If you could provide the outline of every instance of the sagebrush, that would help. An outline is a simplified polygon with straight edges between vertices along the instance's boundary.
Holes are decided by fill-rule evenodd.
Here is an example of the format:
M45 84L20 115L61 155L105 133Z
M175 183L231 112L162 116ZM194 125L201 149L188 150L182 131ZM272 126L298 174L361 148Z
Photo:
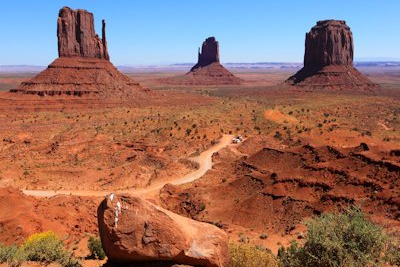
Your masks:
M294 240L287 249L281 248L278 253L279 262L281 267L309 267L313 266L328 267L354 267L377 266L381 265L384 260L383 254L387 253L388 236L382 227L371 223L361 211L360 209L352 207L341 213L327 213L307 222L308 230L304 245L300 247Z
M80 263L71 253L64 249L62 241L51 231L34 234L29 237L20 247L0 245L0 263L6 263L12 266L18 266L24 261L35 261L47 263L57 262L64 267L81 267Z
M100 238L91 236L89 239L88 243L88 247L90 251L90 258L102 260L106 257L105 253L102 247L102 244Z
M247 244L235 244L231 243L229 247L230 256L229 267L277 267L278 265L276 259L271 252L264 249L261 249L257 247L251 246Z

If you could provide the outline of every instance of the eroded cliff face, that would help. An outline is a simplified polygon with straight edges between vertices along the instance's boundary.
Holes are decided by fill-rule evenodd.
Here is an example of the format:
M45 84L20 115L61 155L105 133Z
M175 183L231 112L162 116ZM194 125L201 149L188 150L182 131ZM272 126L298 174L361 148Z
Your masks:
M83 96L88 95L111 99L119 99L139 98L143 96L140 92L148 91L130 78L119 72L109 60L106 37L106 27L104 19L102 22L102 38L96 35L94 27L94 17L92 13L81 9L73 10L68 7L63 7L59 12L57 23L58 48L59 58L52 62L47 69L43 71L33 78L22 83L17 88L10 90L10 92L43 96Z
M305 47L304 66L307 68L319 68L330 65L352 65L353 61L354 47L352 33L347 25L345 21L337 20L325 20L323 21L318 21L316 26L315 26L306 34Z
M85 10L77 9L79 10L73 10L67 7L63 7L59 12L59 15L57 23L58 49L59 57L73 57L96 58L109 60L109 56L107 47L105 29L105 22L103 19L102 28L102 39L97 35L94 28L94 18L93 14Z
M204 41L202 45L201 52L199 50L198 57L198 65L201 66L205 66L214 63L218 63L220 62L219 51L219 45L218 41L216 41L215 37L209 37Z
M306 34L305 44L304 67L294 75L289 78L285 83L309 89L320 89L356 91L374 91L380 88L375 84L353 67L354 46L352 33L345 21L339 20L325 20L323 21L318 21L316 25Z

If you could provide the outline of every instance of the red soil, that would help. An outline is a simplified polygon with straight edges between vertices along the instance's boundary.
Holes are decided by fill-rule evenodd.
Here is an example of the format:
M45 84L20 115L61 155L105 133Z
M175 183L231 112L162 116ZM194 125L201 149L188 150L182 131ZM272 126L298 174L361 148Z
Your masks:
M78 241L83 237L85 233L91 233L96 234L98 231L97 227L96 214L97 207L101 200L92 197L58 196L50 198L36 198L24 195L20 190L10 187L5 188L0 188L0 237L1 243L10 244L18 244L24 241L29 235L40 232L52 230L61 237L68 238L67 243Z
M388 151L378 147L363 145L344 149L327 146L316 147L306 144L299 145L283 149L270 148L257 141L250 139L237 148L242 154L234 153L233 149L226 149L215 156L216 163L215 168L202 179L190 185L178 187L170 185L163 188L161 196L165 207L173 211L201 220L215 223L234 233L239 228L250 230L247 235L275 250L277 246L275 239L258 240L258 235L266 233L270 236L288 236L296 237L302 235L304 219L332 210L339 210L350 205L359 205L374 220L394 229L400 229L400 159L393 149ZM281 238L280 242L286 238Z

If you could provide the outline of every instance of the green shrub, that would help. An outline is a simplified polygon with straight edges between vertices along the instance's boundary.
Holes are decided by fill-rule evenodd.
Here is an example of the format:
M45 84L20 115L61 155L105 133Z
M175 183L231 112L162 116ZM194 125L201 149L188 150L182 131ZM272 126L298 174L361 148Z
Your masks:
M272 253L266 250L262 250L258 248L247 245L230 244L229 247L230 255L230 259L228 267L277 267L278 265L276 260Z
M29 237L23 244L21 248L27 260L32 261L37 261L50 263L51 262L57 261L64 256L65 252L62 241L58 239L54 232L50 231L47 232L34 234Z
M105 253L102 247L102 244L100 238L96 237L91 237L89 238L88 247L90 251L90 258L92 258L102 260L106 257Z
M382 261L385 248L388 240L387 236L382 228L371 223L359 209L355 208L351 208L342 213L330 213L324 214L307 223L308 230L304 245L300 248L296 242L292 242L288 249L280 248L278 256L281 267L306 267L310 266L343 267L343 266L350 267L379 266Z
M393 237L390 241L387 251L385 255L385 261L390 264L394 266L400 266L400 241L397 237Z
M17 246L7 246L0 244L0 263L6 263L11 266L19 266L22 261L23 261L23 257L20 252Z

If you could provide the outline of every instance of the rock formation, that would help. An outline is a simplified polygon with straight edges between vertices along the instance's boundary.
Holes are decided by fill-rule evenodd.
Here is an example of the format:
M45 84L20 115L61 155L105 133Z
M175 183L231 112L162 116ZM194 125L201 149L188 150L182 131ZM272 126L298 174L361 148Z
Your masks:
M163 83L173 84L190 85L226 85L239 84L243 81L234 75L220 64L219 48L219 44L214 37L209 37L203 42L201 51L199 47L198 56L198 62L191 69L186 75L168 78L160 79Z
M378 87L353 67L353 61L354 49L352 32L350 30L345 21L337 20L325 20L323 21L318 21L316 25L306 35L305 44L304 67L298 72L287 80L287 83L302 87L323 89L324 88L347 90L353 90L357 88L363 90L371 90Z
M98 209L98 220L100 236L105 253L112 262L121 263L159 261L196 266L213 267L226 267L228 263L228 242L226 232L210 224L195 221L168 211L139 198L126 195L117 195L111 194L103 200Z
M94 18L93 14L85 10L77 9L79 10L73 10L67 7L65 7L60 10L57 24L58 48L59 57L77 57L96 58L109 60L105 32L105 20L102 21L102 39L95 33L94 24Z
M216 40L215 37L209 37L203 42L201 50L201 52L199 47L198 56L198 63L194 66L192 67L191 71L193 71L198 68L207 66L213 63L218 63L220 62L219 57L219 44Z
M104 98L111 99L123 99L137 97L141 91L145 91L140 85L118 71L109 60L105 29L106 25L104 19L102 22L102 39L95 33L94 24L94 18L93 14L85 10L73 10L67 7L63 7L60 11L57 23L58 51L59 57L47 67L48 68L29 81L23 82L18 88L10 90L10 92L18 93L31 94L42 96L48 95L52 96L57 95L74 96L93 95Z

